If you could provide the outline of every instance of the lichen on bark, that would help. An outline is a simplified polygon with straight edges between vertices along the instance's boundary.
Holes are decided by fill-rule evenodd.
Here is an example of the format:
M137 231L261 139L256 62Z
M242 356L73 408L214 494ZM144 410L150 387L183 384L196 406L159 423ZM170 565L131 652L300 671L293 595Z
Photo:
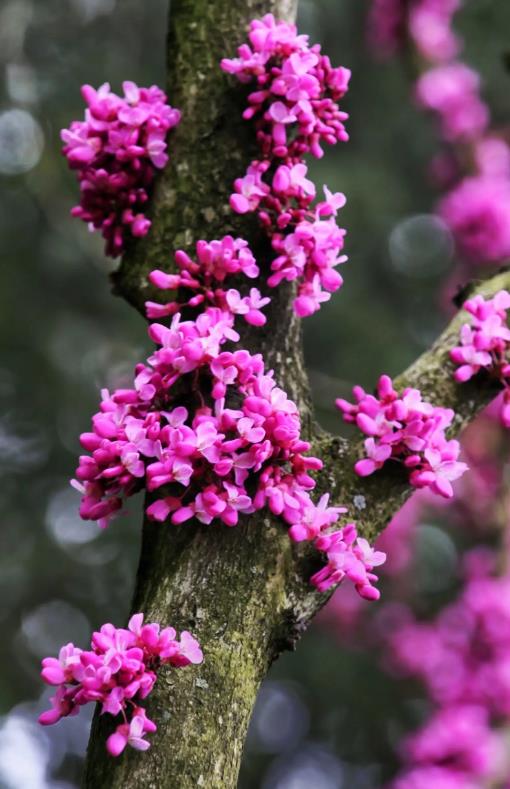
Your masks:
M205 527L197 523L181 528L145 522L133 610L144 610L148 618L190 630L200 638L205 654L204 666L179 672L163 671L148 706L158 725L151 750L143 754L130 750L114 761L104 753L104 739L110 724L96 714L83 784L88 787L235 787L248 723L259 686L272 661L298 634L308 600L317 597L308 586L306 569L295 562L292 547L279 521L265 512L244 519L237 528ZM191 251L198 238L213 239L229 233L247 238L263 269L269 258L267 242L254 223L234 215L227 204L233 180L244 171L255 152L253 131L241 118L243 91L219 70L220 57L236 51L251 19L272 11L279 18L293 18L296 4L292 1L175 0L172 4L169 24L167 89L173 105L181 108L184 118L172 138L170 163L158 181L153 198L151 234L128 251L114 280L115 291L140 310L150 293L146 278L152 267L169 268L173 250L181 247ZM274 293L265 329L244 331L242 345L264 354L268 366L273 367L278 381L299 404L306 432L311 430L308 388L303 364L300 326L291 309L292 289L289 285Z
M315 568L313 551L291 545L282 524L266 511L244 518L236 529L194 523L181 527L145 522L133 609L144 611L148 619L192 631L203 645L204 665L177 672L163 669L148 703L149 714L159 725L146 754L129 749L117 760L106 755L104 741L113 724L96 712L84 778L86 789L192 788L233 789L236 785L244 741L258 688L273 660L285 649L292 647L328 596L316 593L307 580ZM170 141L170 163L157 181L151 207L153 224L149 236L130 247L114 280L114 290L142 312L144 301L151 296L146 274L153 268L169 269L173 251L180 247L192 252L196 240L219 238L228 233L247 238L264 272L270 259L267 241L252 219L234 215L227 204L233 180L244 172L255 151L252 127L240 119L245 90L219 71L220 57L236 52L251 19L272 11L279 18L294 18L297 0L172 0L169 22L167 88L171 104L182 109L183 119ZM304 435L313 439L315 449L326 465L319 477L319 490L330 492L335 502L348 504L364 536L375 537L409 493L404 477L382 473L362 482L351 470L361 445L325 435L314 425L302 352L301 329L291 307L292 287L287 285L274 290L265 328L244 330L241 343L253 352L261 352L281 385L299 405ZM397 382L401 385L419 385L430 400L457 408L456 432L493 394L489 387L461 389L452 382L447 353L459 324L458 317L429 352L423 355ZM510 274L505 274L485 287L490 290L510 285Z

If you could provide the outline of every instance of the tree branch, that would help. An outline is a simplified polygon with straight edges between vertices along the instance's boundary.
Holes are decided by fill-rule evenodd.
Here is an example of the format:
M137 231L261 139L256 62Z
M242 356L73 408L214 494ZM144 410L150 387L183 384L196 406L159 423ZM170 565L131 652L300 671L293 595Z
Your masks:
M373 541L414 490L408 485L406 471L391 464L370 477L361 479L353 470L354 463L363 455L363 444L361 440L349 441L318 432L313 451L326 463L319 480L318 490L329 491L335 501L349 507L349 516L356 520L360 534ZM431 347L394 381L396 389L402 390L406 387L419 388L425 400L439 406L454 409L456 417L449 437L454 437L498 394L499 386L488 378L476 377L467 383L459 384L455 382L453 375L455 368L449 357L449 350L459 343L459 328L470 319L468 314L461 309ZM502 289L510 289L510 271L503 271L470 289L469 296L479 294L489 298Z
M148 714L159 723L150 751L142 754L128 748L118 760L107 756L104 743L112 723L96 712L83 785L89 789L134 787L232 789L236 786L243 744L259 685L273 660L296 641L328 596L317 594L308 581L316 567L313 552L292 545L281 522L265 510L246 518L234 529L192 523L182 527L146 522L132 611L143 610L148 619L191 631L200 639L206 660L202 666L177 672L163 670L148 703ZM297 0L172 0L168 39L167 89L171 102L183 111L183 119L170 141L170 163L157 182L152 203L153 224L149 235L129 248L114 279L114 290L141 311L151 292L146 276L152 268L169 268L174 251L180 247L190 251L197 240L218 238L229 233L247 238L264 273L270 259L268 243L252 218L236 216L229 210L228 199L234 179L243 174L255 151L252 127L241 120L243 90L219 71L220 57L235 52L251 19L272 11L279 18L293 18ZM353 458L358 449L337 438L325 437L313 426L307 378L304 370L300 326L291 308L292 287L282 286L273 292L265 328L245 331L240 342L252 352L261 352L281 385L299 405L304 435L316 435L316 448L327 464L319 484L341 502L356 506L364 495L367 508L361 512L362 532L371 535L380 530L409 490L403 481L385 476L362 482L352 472ZM419 383L428 397L445 405L456 405L464 422L488 399L489 393L474 394L470 386L464 399L449 378L444 362L454 333L454 323L434 347L413 366L398 384Z

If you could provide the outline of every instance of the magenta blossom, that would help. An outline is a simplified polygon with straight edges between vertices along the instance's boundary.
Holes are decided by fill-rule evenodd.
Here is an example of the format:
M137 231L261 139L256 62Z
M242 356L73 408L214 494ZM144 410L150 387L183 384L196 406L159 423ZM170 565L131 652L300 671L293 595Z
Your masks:
M457 381L461 383L469 380L483 369L503 385L503 395L500 408L501 421L506 427L510 427L510 364L507 359L507 352L510 341L510 329L508 325L508 311L510 307L510 294L503 290L487 301L483 296L477 296L466 301L462 307L471 315L471 323L462 325L460 332L460 345L453 348L450 352L450 358L457 366L454 376Z
M453 411L434 406L422 400L419 390L407 388L400 395L394 388L390 377L383 375L378 382L377 396L369 395L360 386L354 387L355 405L339 398L336 403L346 422L354 423L368 437L364 445L366 456L355 464L355 472L361 476L370 476L390 460L398 461L410 470L409 482L416 488L428 487L434 492L447 498L454 496L451 482L459 478L467 469L467 464L458 461L460 446L456 440L446 441L445 430L451 425L454 415Z
M259 292L253 293L243 301L237 292L226 291L231 312L209 307L194 321L181 321L179 313L173 316L170 328L158 323L150 324L149 333L158 346L147 362L136 367L133 388L103 393L101 409L92 419L92 431L81 435L82 446L89 454L81 455L74 485L83 493L80 516L104 526L119 512L123 501L144 486L155 495L146 512L150 519L181 524L193 518L207 525L217 520L230 527L237 525L240 515L248 515L266 505L289 524L291 539L314 541L339 519L342 509L328 506L327 496L316 505L309 494L316 484L310 473L323 467L319 460L306 454L311 445L302 439L298 408L276 384L271 371L266 373L261 355L250 355L246 350L227 351L221 346L239 337L232 327L233 313L259 309ZM370 568L375 565L365 550L346 542L346 562L341 574L333 576L338 580L349 577L364 596L377 597ZM190 398L188 408L179 404L184 384L191 389L198 376L211 396ZM222 250L220 241L199 248L212 266L214 259L225 266L223 251L214 258L215 243ZM172 284L163 272L153 272L153 280L162 285ZM238 266L233 239L229 240L232 265ZM250 268L254 261L246 253L244 259Z
M337 102L346 92L351 71L344 68L332 68L327 56L322 55L318 45L310 47L307 36L298 34L294 25L277 21L269 13L261 20L253 20L248 35L250 43L239 47L238 58L222 60L221 66L224 71L236 75L241 82L254 84L255 89L248 97L248 107L242 116L247 119L257 118L257 135L265 158L271 158L269 154L282 158L301 156L310 150L314 156L322 156L321 142L332 144L347 137L343 123L348 116L338 108ZM286 126L297 126L295 135L288 139Z
M58 687L55 696L51 698L52 709L42 713L39 718L41 725L50 725L67 716L77 714L81 706L90 702L102 704L102 712L116 717L121 713L124 720L107 740L106 748L113 757L119 755L127 745L139 750L147 750L150 746L144 735L153 732L158 728L146 715L145 710L138 705L139 701L147 697L156 682L158 668L165 664L178 668L201 663L204 658L197 640L184 630L179 641L173 628L160 629L159 623L144 624L144 614L136 614L131 617L127 629L116 628L110 624L103 625L100 630L92 635L90 651L82 650L69 644L61 649L58 658L44 658L41 676L46 683Z
M298 292L293 308L300 317L311 315L342 285L342 278L335 268L347 259L342 253L345 233L336 223L336 215L346 202L343 194L333 194L325 187L325 199L311 207L317 193L313 183L308 177L303 157L307 152L317 157L323 156L322 143L332 144L348 139L344 125L347 115L339 109L338 103L347 91L350 74L348 68L332 68L328 58L322 54L318 45L310 47L307 36L298 35L295 27L268 15L251 23L249 34L250 45L244 44L238 49L239 58L222 60L222 68L244 83L253 83L254 91L248 95L248 106L242 117L254 121L261 158L251 163L244 177L236 179L230 201L231 208L238 213L256 212L261 225L269 237L276 256L272 262L268 285L275 288L283 281L298 281Z
M175 252L175 260L180 273L166 273L160 270L150 271L149 280L158 290L179 292L180 300L162 303L147 301L145 305L148 319L158 320L175 314L186 307L199 308L203 311L208 307L217 307L228 316L242 315L247 323L257 326L265 325L266 319L261 309L271 301L268 297L264 297L257 288L251 288L248 296L241 296L238 290L231 288L226 291L223 286L227 277L242 274L250 279L256 278L259 274L259 269L247 242L242 239L226 236L221 239L208 242L201 240L196 245L196 261L192 260L182 249Z
M420 54L426 59L434 63L444 63L452 60L459 52L461 43L458 37L452 29L452 23L454 16L461 6L461 0L415 0L409 10L409 32Z
M439 66L424 73L419 79L416 86L417 101L425 108L432 110L439 116L443 136L449 141L467 141L475 139L487 129L489 119L488 107L479 98L480 82L478 74L463 63L458 62L451 64Z
M87 106L84 120L72 122L70 128L62 130L63 152L71 169L75 170L80 184L80 204L71 210L73 215L88 223L91 230L100 230L106 242L106 254L115 257L122 253L128 238L146 236L151 224L144 211L156 170L163 168L168 160L166 139L168 131L179 123L181 113L169 105L165 94L158 87L139 88L132 82L125 81L123 85L124 97L112 93L107 82L97 90L88 85L82 86L82 94Z
M436 706L431 715L420 728L405 739L401 749L403 769L388 789L425 789L429 786L461 787L504 786L503 777L507 774L506 743L506 728L500 728L510 713L510 677L508 625L510 618L509 575L494 576L494 556L488 556L486 551L476 549L468 554L464 563L465 584L457 599L442 609L434 620L417 621L409 610L405 612L386 635L391 665L401 674L421 680Z
M148 740L144 739L144 734L156 731L157 727L151 720L147 718L144 709L135 707L133 711L133 716L129 723L119 725L114 733L108 737L106 745L108 752L113 756L119 756L128 744L136 750L144 751L151 747Z
M510 179L499 176L481 175L466 178L441 200L438 206L438 213L452 232L460 255L470 263L495 263L502 262L510 256Z
M404 41L406 14L406 0L372 0L369 11L367 26L367 42L369 47L380 59L386 59L394 55L402 48Z

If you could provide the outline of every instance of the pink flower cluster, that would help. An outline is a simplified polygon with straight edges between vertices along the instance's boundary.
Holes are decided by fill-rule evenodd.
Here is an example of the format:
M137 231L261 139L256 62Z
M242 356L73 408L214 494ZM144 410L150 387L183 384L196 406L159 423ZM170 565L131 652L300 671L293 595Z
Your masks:
M51 700L52 708L40 714L39 721L42 725L54 724L64 717L77 714L83 705L89 703L100 703L102 714L107 713L115 717L122 715L123 721L107 739L106 748L111 755L118 756L128 745L143 752L151 746L144 736L156 730L156 724L148 718L140 702L148 696L156 682L158 669L165 664L178 668L201 663L204 658L198 642L189 632L183 631L179 640L174 629L170 627L160 630L160 624L143 624L144 615L140 613L132 616L126 630L107 623L91 636L91 650L83 650L70 643L61 648L58 658L48 657L43 660L41 676L46 683L58 688Z
M194 373L194 380L198 382L201 368L212 363L220 353L220 348L227 338L236 340L240 337L232 330L232 317L213 307L200 314L196 321L181 321L179 314L175 315L170 328L153 323L148 330L151 338L162 346L149 358L147 365L139 363L135 370L134 388L117 390L113 395L103 389L101 409L92 419L92 432L81 434L80 441L83 447L92 454L81 456L74 485L84 493L79 514L85 519L97 520L104 527L121 507L123 497L130 496L145 484L148 465L169 459L172 441L181 437L183 431L174 433L185 421L186 408L176 408L176 414L169 410L172 406L171 389L182 376ZM187 446L170 465L172 478L178 483L188 485L190 464L185 461ZM210 443L203 444L194 430L196 452L207 451ZM218 376L229 376L219 366ZM168 447L168 454L163 454Z
M148 319L158 319L173 315L186 307L198 308L217 307L223 312L242 316L250 325L261 326L267 321L261 309L271 301L268 297L263 297L257 288L251 288L248 296L241 296L238 290L231 288L225 291L221 286L227 277L237 274L243 274L252 280L259 275L259 269L246 241L226 236L222 240L207 242L202 240L197 243L196 248L197 261L193 261L184 251L178 250L174 255L180 273L168 273L158 270L152 271L149 276L150 282L162 291L191 291L192 295L187 300L174 301L164 304L148 301L145 306Z
M458 53L461 47L461 41L452 29L452 23L454 16L461 6L460 0L415 0L410 4L409 13L409 33L418 51L423 58L432 62L445 62L453 59Z
M316 485L309 472L323 467L319 459L305 455L311 446L300 438L300 418L296 405L276 385L272 373L265 371L262 357L243 350L231 352L220 348L226 340L239 339L232 327L233 317L217 308L208 308L194 321L183 321L176 313L169 328L154 322L148 332L159 346L146 363L137 366L133 388L104 393L100 412L92 418L92 432L81 434L81 444L90 454L81 456L74 484L83 494L79 513L85 519L98 520L104 527L121 508L123 500L144 486L159 495L146 511L151 519L179 524L193 518L207 524L218 520L229 526L236 526L240 514L250 514L266 505L289 524L291 539L315 541L318 549L327 555L328 573L315 576L313 580L322 590L349 576L363 596L375 598L373 567L383 562L384 554L374 555L365 540L358 540L353 526L330 535L326 532L344 510L328 507L326 496L316 506L308 493ZM183 391L189 391L185 407L180 404Z
M294 25L276 21L271 14L250 23L249 42L238 49L239 58L222 60L222 68L244 83L255 83L256 90L248 95L248 107L243 114L244 119L254 119L261 157L251 163L244 177L236 179L230 205L238 213L256 212L277 256L272 262L268 286L275 287L285 280L299 282L295 311L301 318L311 314L341 286L343 280L335 268L347 259L339 253L343 250L345 231L337 226L335 217L346 201L341 193L333 194L325 187L325 199L312 207L316 194L315 186L307 177L307 168L302 159L307 152L319 158L324 154L321 145L349 139L343 125L348 116L338 108L338 102L346 93L350 76L349 69L332 67L328 57L321 54L319 45L309 47L307 36L299 35Z
M501 420L506 427L510 427L510 363L506 357L510 341L510 330L508 326L508 311L510 307L510 294L502 289L492 299L486 299L479 295L467 300L462 307L471 315L471 322L463 325L460 332L460 345L451 350L450 357L457 366L454 376L458 382L468 381L482 370L486 370L504 386L501 410Z
M491 727L485 708L473 705L459 705L438 710L432 717L418 732L408 737L403 743L402 754L405 766L403 772L391 784L389 789L429 789L434 786L443 789L478 789L482 786L489 786L494 777L498 775L504 763L504 745L502 739Z
M490 129L491 119L489 109L480 96L481 79L478 73L458 59L462 42L452 29L453 18L461 6L460 0L415 0L405 8L405 2L394 0L373 0L368 25L372 40L381 39L383 50L388 26L401 15L403 31L399 29L399 42L407 36L414 45L420 57L426 61L426 66L417 82L415 94L420 106L435 113L439 119L442 137L453 148L435 157L430 168L434 181L452 190L438 204L437 213L451 230L463 263L473 264L500 263L510 256L510 150L504 139L498 139ZM385 47L388 52L396 50L397 45ZM387 5L389 16L381 12ZM470 172L463 180L462 172Z
M436 113L440 119L442 135L448 142L461 141L465 142L478 138L487 128L489 121L489 110L480 98L480 78L477 72L460 62L454 62L450 64L441 65L426 71L419 79L416 86L416 96L421 106Z
M453 496L452 482L460 477L467 469L466 464L458 461L460 446L456 440L446 440L445 431L453 422L454 412L423 401L419 390L407 388L400 395L394 388L390 378L384 374L378 381L377 396L369 395L358 385L353 391L357 403L352 404L342 398L335 401L346 422L354 423L368 437L364 443L366 456L355 464L355 472L361 476L371 475L391 459L400 462L411 471L409 481L416 488L429 487L433 492L448 498Z
M424 73L418 83L417 90L418 96L424 106L437 111L442 119L443 135L447 141L469 143L474 172L458 182L437 206L437 212L450 229L456 242L457 249L464 262L471 264L490 264L499 263L510 257L510 150L506 142L488 131L490 117L488 109L479 97L480 80L476 72L459 62L441 66ZM454 174L454 181L465 165L465 155L453 156L453 166L447 165Z
M363 601L347 594L351 588L339 588L326 608L322 624L333 628L343 647L364 652L367 657L380 654L380 667L404 681L403 697L422 718L414 732L404 737L397 751L401 762L398 774L385 789L481 789L510 787L510 765L507 743L510 702L509 624L510 620L510 577L506 566L507 536L503 532L507 518L505 473L501 458L508 455L508 435L499 422L493 403L462 434L463 453L467 454L472 472L462 477L454 498L447 500L434 496L426 489L416 492L377 541L376 548L388 551L390 564L385 571L389 585L385 589L385 606L374 610L364 607ZM476 548L464 556L464 571L459 572L461 592L438 614L438 591L424 589L416 578L425 561L431 567L419 546L423 536L436 530L439 524L444 528L444 548L475 542L498 543L498 554L486 548ZM421 680L427 692L419 696L412 678ZM420 619L408 607L409 598L420 609ZM441 598L446 591L446 584L442 584ZM495 578L495 570L505 574ZM437 569L435 556L431 565Z
M324 591L339 583L346 577L350 579L361 597L368 600L377 600L380 596L379 590L372 585L379 579L373 572L374 568L383 564L386 560L386 554L371 547L366 539L357 537L356 526L351 522L338 531L321 534L315 542L315 547L326 554L328 563L311 578L312 582L320 591Z
M295 157L301 158L307 151L318 157L323 155L321 143L334 144L338 141L348 139L343 123L347 118L347 114L339 110L337 103L346 93L351 72L343 67L332 68L329 58L321 53L319 45L309 46L308 36L298 34L295 26L282 21L276 21L271 13L260 19L251 22L248 37L250 43L239 46L237 59L222 59L221 68L228 73L235 74L242 83L256 82L256 90L248 95L248 107L243 114L244 119L257 118L257 136L264 159Z
M453 233L459 252L467 263L498 263L510 257L510 178L487 175L482 173L464 179L448 194L438 204L438 213Z
M100 230L106 242L105 253L115 258L121 254L129 236L141 237L147 234L151 223L144 213L149 191L157 169L163 168L168 160L166 138L168 131L179 123L181 113L169 105L165 94L158 87L140 88L127 80L123 84L124 96L119 96L112 92L107 82L97 90L88 85L82 86L82 94L87 106L84 120L72 122L70 128L62 130L63 152L71 168L76 171L80 186L80 204L71 210L73 215L88 223L92 230Z
M460 7L460 0L394 0L372 0L367 21L367 37L369 46L380 56L389 57L399 52L403 47L407 34L411 38L421 57L432 62L444 62L456 57L461 45L460 38L452 31L452 19Z
M509 771L504 730L497 728L510 716L510 581L508 576L496 577L492 575L492 558L486 552L474 551L466 558L467 575L466 584L457 600L442 610L434 621L417 622L410 613L387 635L393 664L398 671L421 680L437 706L430 719L404 742L402 750L405 766L403 771L391 785L391 789L420 789L434 785L452 787L478 787L488 785L508 785L502 781ZM444 783L426 783L434 776L442 779Z
M406 8L404 0L372 0L368 14L367 27L367 42L371 50L384 59L394 55L401 49L404 39L406 16Z

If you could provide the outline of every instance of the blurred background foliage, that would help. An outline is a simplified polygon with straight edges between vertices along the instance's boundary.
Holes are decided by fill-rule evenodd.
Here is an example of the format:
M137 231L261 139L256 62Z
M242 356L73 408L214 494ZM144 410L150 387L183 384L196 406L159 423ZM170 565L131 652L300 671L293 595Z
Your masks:
M85 712L47 731L34 723L48 696L39 680L39 659L70 640L85 647L90 631L107 620L121 625L128 611L137 559L141 502L130 502L130 513L104 533L77 518L78 497L68 485L79 450L77 435L88 427L101 387L121 384L148 347L143 321L128 305L111 296L101 240L68 215L78 189L60 154L59 130L84 112L78 87L85 81L97 86L108 79L116 91L124 78L141 84L164 83L164 41L167 0L1 0L0 7L0 321L2 350L0 358L0 500L2 515L0 573L2 643L0 685L0 786L9 789L62 789L77 786L90 722ZM350 67L354 74L345 105L350 114L350 143L328 150L323 161L313 163L313 178L347 194L349 200L342 217L348 236L345 287L319 314L305 321L306 356L319 418L325 426L338 432L344 429L333 408L334 397L348 394L354 381L371 386L380 372L397 373L431 342L446 320L440 287L454 266L452 241L430 213L437 195L425 176L427 163L437 147L433 124L412 106L410 64L372 61L363 40L368 0L301 0L300 28L321 44L334 63ZM369 653L344 647L325 619L305 636L296 653L277 662L260 696L247 745L240 786L246 789L372 789L394 769L393 745L413 719L414 697L408 686L385 675ZM466 39L466 59L483 74L486 96L499 126L510 122L510 76L503 68L510 26L510 5L502 0L470 0L457 24ZM425 548L421 563L449 568L453 542Z

